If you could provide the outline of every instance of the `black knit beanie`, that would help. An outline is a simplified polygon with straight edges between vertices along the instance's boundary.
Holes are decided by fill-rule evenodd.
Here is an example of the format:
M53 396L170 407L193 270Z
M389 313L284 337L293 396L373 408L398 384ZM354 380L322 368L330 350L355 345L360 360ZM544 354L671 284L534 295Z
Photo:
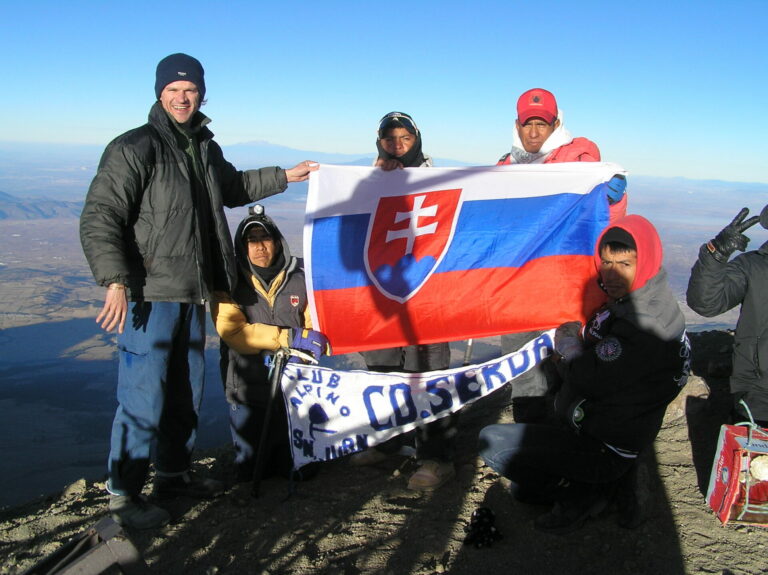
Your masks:
M182 53L178 53L167 56L158 63L156 73L155 92L158 100L164 88L169 84L176 81L188 81L195 84L200 95L200 99L203 100L205 96L205 91L204 70L200 62L196 59L188 55Z
M635 239L627 230L619 227L610 227L603 235L600 242L600 250L604 246L610 243L615 242L626 245L629 249L637 250Z

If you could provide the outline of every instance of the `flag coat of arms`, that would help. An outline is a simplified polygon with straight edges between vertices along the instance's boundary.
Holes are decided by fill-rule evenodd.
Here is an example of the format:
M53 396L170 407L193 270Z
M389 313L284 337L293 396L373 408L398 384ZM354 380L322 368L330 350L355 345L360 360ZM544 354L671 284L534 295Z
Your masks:
M585 319L604 298L597 285L592 256L597 238L609 221L609 205L602 185L616 174L626 174L619 165L607 163L573 163L561 164L496 166L479 168L411 168L386 172L378 168L324 165L310 176L304 239L305 264L313 325L327 335L336 354L419 343L431 343L550 328L568 320Z
M401 303L410 299L427 280L443 258L454 230L461 189L431 191L421 194L381 197L366 236L365 255L366 272L369 278L383 295Z

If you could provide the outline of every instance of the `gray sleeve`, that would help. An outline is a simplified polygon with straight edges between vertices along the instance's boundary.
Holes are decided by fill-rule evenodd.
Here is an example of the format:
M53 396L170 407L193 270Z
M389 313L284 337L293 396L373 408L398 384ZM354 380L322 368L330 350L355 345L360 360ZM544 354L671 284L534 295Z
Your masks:
M748 254L744 254L725 264L718 262L710 253L706 245L701 245L698 258L691 271L686 296L689 307L704 317L712 317L725 312L737 306L743 301L748 283L748 273L746 267L747 258Z
M113 143L108 146L103 155L96 175L89 188L80 220L80 237L83 250L95 279L99 285L107 285L112 282L129 283L130 273L129 255L127 249L128 242L126 237L137 214L144 190L151 175L151 169L144 160L136 155L133 147Z

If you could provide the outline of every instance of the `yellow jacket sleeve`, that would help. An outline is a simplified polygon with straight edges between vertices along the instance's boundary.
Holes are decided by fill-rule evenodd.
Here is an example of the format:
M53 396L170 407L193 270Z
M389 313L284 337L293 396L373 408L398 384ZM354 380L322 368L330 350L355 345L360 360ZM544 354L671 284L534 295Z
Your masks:
M215 292L211 307L212 319L217 332L223 341L231 348L241 354L253 354L265 350L275 351L281 347L288 347L289 330L276 326L258 323L249 323L245 314L239 306L224 292Z

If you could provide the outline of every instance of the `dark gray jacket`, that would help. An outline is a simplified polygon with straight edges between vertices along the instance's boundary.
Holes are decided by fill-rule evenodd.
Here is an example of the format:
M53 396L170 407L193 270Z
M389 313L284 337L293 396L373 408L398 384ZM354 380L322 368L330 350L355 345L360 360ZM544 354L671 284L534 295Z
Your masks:
M117 282L127 285L129 300L169 301L187 303L201 303L210 298L214 280L218 288L229 290L233 287L236 275L232 245L223 207L237 207L283 191L288 186L284 170L274 167L240 172L224 159L221 149L213 140L213 134L206 126L208 118L198 112L193 121L192 135L185 136L175 125L157 101L150 111L148 123L118 137L107 146L87 195L80 223L81 244L96 281L101 285ZM200 153L197 171L185 149L190 145ZM193 146L195 136L200 146Z
M768 241L757 250L745 253L724 264L715 260L704 245L700 248L698 260L693 266L687 290L687 303L696 312L706 317L711 317L725 312L741 304L741 310L736 329L733 354L733 371L729 382L735 400L744 399L755 418L763 421L768 420Z
M278 275L268 282L261 281L256 269L249 264L247 244L243 240L242 230L253 217L247 217L238 226L235 238L235 253L238 269L238 281L231 298L241 310L249 324L259 324L289 328L306 326L305 315L308 303L302 259L292 256L287 242L277 227L273 226L284 257L284 264ZM227 400L231 403L243 403L252 405L267 404L269 395L269 371L265 362L266 356L273 354L269 349L247 354L241 354L230 348L222 337L221 344L221 371Z

